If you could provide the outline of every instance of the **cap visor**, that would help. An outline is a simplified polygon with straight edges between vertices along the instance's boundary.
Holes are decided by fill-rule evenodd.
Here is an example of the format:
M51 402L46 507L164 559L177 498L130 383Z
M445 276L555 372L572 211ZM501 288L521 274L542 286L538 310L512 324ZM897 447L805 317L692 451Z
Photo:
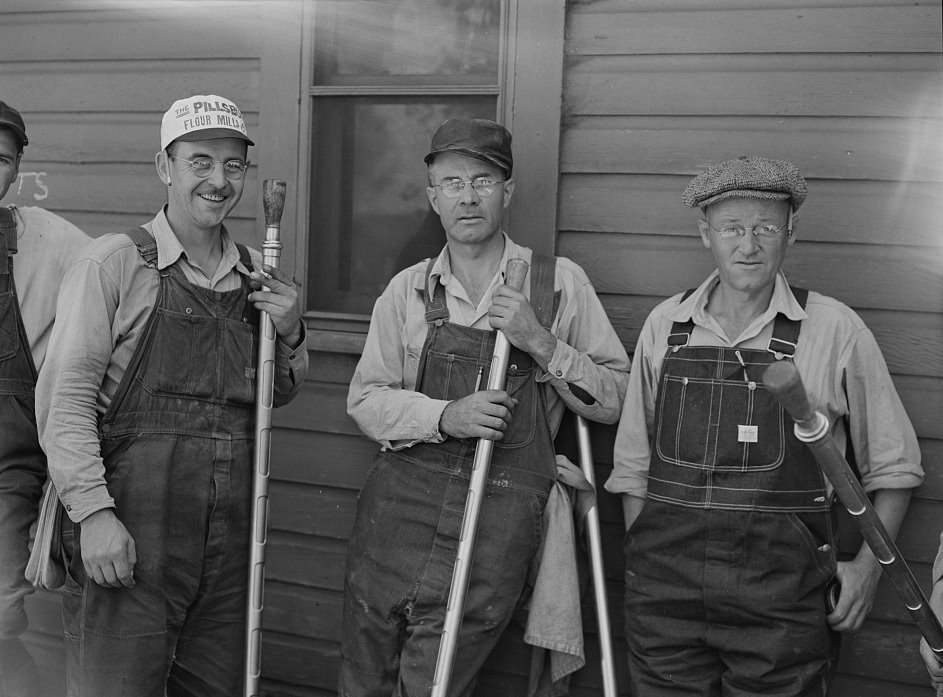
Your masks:
M435 157L446 152L452 152L463 155L486 162L495 166L502 170L506 176L509 170L508 163L503 163L497 159L476 151L463 148L445 148L428 153L423 161L429 166Z
M207 128L186 133L177 137L167 145L177 141L188 142L226 138L236 138L244 140L250 145L255 145L253 141L245 135L238 131L227 128Z

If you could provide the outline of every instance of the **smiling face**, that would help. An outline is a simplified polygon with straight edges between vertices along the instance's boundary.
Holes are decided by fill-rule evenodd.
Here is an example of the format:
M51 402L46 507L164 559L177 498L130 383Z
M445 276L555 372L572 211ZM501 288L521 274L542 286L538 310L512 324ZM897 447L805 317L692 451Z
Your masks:
M496 234L501 228L503 212L510 203L514 187L513 179L505 181L504 172L498 167L478 159L452 152L446 152L438 155L429 167L429 176L433 186L426 187L431 206L439 216L449 243L484 246L495 239ZM454 179L470 182L480 177L488 178L499 183L489 196L481 196L469 184L465 185L457 198L448 198L437 186Z
M751 231L755 226L769 224L786 228L790 202L747 198L730 198L713 204L707 208L704 219L698 221L702 242L713 254L722 285L727 289L752 296L771 291L777 274L783 263L787 247L792 244L795 238L784 231L773 239L756 238ZM715 230L733 226L741 226L747 229L747 233L741 237L722 239Z
M165 184L169 184L167 216L175 232L192 231L216 231L241 198L246 178L231 180L226 178L221 162L233 159L246 161L247 145L245 141L237 138L222 138L190 142L176 141L169 146L170 157L165 150L157 154L157 167L159 175ZM187 160L192 160L198 157L208 158L218 162L207 178L200 178L193 173Z
M0 201L4 197L12 183L17 179L18 173L18 167L20 159L20 152L19 143L13 132L5 128L0 128Z

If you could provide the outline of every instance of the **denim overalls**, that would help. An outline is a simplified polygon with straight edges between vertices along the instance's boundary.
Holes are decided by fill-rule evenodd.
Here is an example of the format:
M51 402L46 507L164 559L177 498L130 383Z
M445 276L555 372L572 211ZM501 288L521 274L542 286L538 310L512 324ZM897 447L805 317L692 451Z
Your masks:
M345 588L344 630L339 694L343 697L421 697L430 693L477 439L448 438L440 444L419 444L396 452L380 452L360 495L354 529L349 547ZM503 438L495 442L486 496L483 502L450 693L457 697L471 694L479 671L509 621L521 593L529 565L541 539L542 513L557 472L542 386L535 381L536 366L529 355L512 347L506 389L518 402ZM428 330L418 368L417 391L436 399L455 400L474 392L480 370L482 386L486 385L496 333L450 323L443 285L432 285L430 260L424 288L416 289L424 300ZM531 268L530 301L542 325L549 328L555 309L554 260L534 255Z
M773 361L794 356L801 323L778 314L767 350L688 345L694 322L673 324L656 401L648 495L643 511L626 535L626 628L634 693L648 697L684 695L824 695L837 646L826 623L825 585L835 575L835 532L823 478L808 448L794 437L791 420L761 382L764 368ZM808 292L792 289L802 307Z
M20 312L13 274L13 255L16 251L16 220L12 211L0 206L0 640L17 638L27 628L27 618L23 605L24 596L33 590L24 575L29 552L28 545L29 527L36 518L46 474L46 460L38 441L34 404L34 393L37 376Z
M116 504L116 514L135 541L137 556L133 589L105 589L86 577L78 550L81 527L65 518L64 545L68 552L71 532L76 538L65 589L64 616L70 697L164 697L201 697L230 697L241 693L244 649L258 315L247 299L249 282L243 277L241 289L221 293L190 284L177 264L157 271L157 246L152 236L141 228L128 232L148 266L160 275L157 301L110 407L100 421L99 432L108 489ZM239 246L242 263L251 268L246 248Z

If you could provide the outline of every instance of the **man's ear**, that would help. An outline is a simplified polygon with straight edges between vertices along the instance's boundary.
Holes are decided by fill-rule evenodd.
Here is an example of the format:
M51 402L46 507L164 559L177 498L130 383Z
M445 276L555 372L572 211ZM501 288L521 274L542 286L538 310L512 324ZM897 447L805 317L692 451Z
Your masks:
M508 208L512 198L515 187L515 182L513 178L511 178L502 183L503 191L503 208Z
M426 191L430 204L433 210L438 214L440 213L437 201L437 190L432 186L427 186Z
M171 176L170 161L168 156L166 150L162 150L155 154L155 164L158 175L162 182L168 186L171 186Z
M709 249L711 248L710 235L709 237L710 230L708 222L705 218L701 218L697 221L698 223L699 233L702 240L702 243L705 248Z

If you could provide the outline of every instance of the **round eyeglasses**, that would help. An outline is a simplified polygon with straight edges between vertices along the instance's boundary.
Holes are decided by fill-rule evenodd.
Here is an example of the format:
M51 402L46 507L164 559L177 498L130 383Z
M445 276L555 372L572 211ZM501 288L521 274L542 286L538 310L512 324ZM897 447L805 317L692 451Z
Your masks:
M770 240L777 238L785 231L787 231L788 226L777 226L770 224L765 224L754 226L750 229L740 225L725 226L720 228L715 227L708 221L706 221L709 228L717 233L720 238L727 239L741 238L745 236L749 230L755 238Z
M238 180L244 178L249 163L236 159L232 159L224 161L220 161L205 157L198 157L192 160L172 155L168 155L170 158L188 163L190 169L196 177L205 178L210 176L214 170L217 164L222 164L225 177L231 180Z
M455 199L460 196L466 185L470 185L477 194L482 197L487 197L493 194L497 185L505 182L498 181L485 177L478 177L471 181L466 180L454 179L449 180L442 184L436 185L433 187L441 190L446 197Z

